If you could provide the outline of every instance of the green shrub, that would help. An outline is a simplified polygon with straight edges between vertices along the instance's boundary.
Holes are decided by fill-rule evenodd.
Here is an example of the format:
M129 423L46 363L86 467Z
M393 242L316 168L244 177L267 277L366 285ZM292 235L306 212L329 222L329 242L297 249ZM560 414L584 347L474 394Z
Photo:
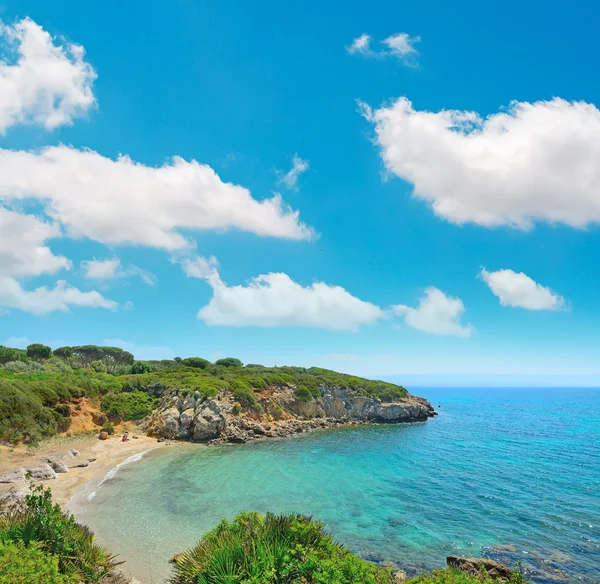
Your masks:
M302 401L308 402L313 399L313 395L309 388L304 385L299 385L295 390L295 394L298 399Z
M334 543L331 537L325 534L321 523L314 522L309 518L297 514L283 515L246 513L237 516L233 522L223 521L212 531L206 534L196 547L173 558L174 574L170 580L170 584L210 584L214 583L259 584L275 583L282 584L388 584L394 582L391 572L359 558L341 546Z
M39 343L30 344L27 348L26 353L28 358L37 360L39 361L49 359L52 354L52 349L48 346Z
M113 422L107 421L103 424L101 431L105 432L110 435L114 435L115 431Z
M107 368L105 363L99 360L98 360L91 362L91 368L97 373L107 373Z
M44 553L35 542L26 548L23 542L19 541L15 543L0 543L0 584L68 584L77 582L74 578L61 574L59 570L58 559L56 555Z
M215 365L225 367L232 367L239 368L243 367L243 363L238 359L229 357L225 358L219 359L215 361Z
M434 570L432 575L426 574L420 576L416 578L411 579L408 584L500 584L500 580L492 578L483 570L479 576L473 576L458 570L448 568L443 570ZM503 580L501 584L523 584L527 581L520 572L514 571L512 577L509 581Z
M232 393L236 400L240 403L242 407L249 408L256 408L259 404L255 394L253 390L249 387L240 386L232 387Z
M59 573L68 578L57 579L55 583L72 582L83 582L87 584L95 584L113 573L117 563L108 550L94 543L94 536L88 528L77 523L72 515L64 513L58 505L53 505L50 491L38 486L34 489L33 494L26 496L26 509L0 518L0 541L4 546L12 544L21 547L38 549L48 557L47 564L50 571L56 558ZM37 563L39 559L34 553L33 561ZM12 554L10 548L7 553Z
M239 403L235 403L232 408L232 411L233 415L238 415L241 411L241 406Z
M189 367L201 369L205 369L212 364L208 360L198 357L189 357L191 358L186 358L181 361L182 365Z
M131 369L131 373L136 375L139 374L150 373L152 370L151 366L147 363L142 361L135 361L132 366Z
M139 420L144 418L149 415L157 404L157 399L152 397L146 393L141 391L132 391L134 392L114 393L108 393L102 398L101 407L102 411L106 412L109 417L114 419L131 420Z

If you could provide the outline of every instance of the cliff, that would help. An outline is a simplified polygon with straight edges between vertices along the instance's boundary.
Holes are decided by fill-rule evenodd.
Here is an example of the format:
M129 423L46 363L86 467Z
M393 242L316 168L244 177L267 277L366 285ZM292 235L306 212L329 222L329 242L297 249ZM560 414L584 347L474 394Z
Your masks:
M163 397L160 404L146 422L147 434L168 439L178 439L211 442L245 442L251 439L281 437L318 428L343 424L420 422L437 415L432 406L425 399L408 394L404 397L385 402L377 398L363 395L351 388L336 386L320 386L320 396L308 401L298 397L296 389L292 386L277 386L257 391L257 404L248 408L242 408L231 391L222 391L214 398L205 398L200 393L172 392Z

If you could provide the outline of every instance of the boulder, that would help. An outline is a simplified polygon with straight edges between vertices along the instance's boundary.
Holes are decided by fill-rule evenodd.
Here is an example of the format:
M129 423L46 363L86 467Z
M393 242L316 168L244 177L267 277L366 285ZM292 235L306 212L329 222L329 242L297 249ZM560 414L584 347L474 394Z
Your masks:
M48 463L53 470L57 473L64 473L69 472L69 469L64 461L59 459L52 459L54 460L49 460Z
M483 568L491 578L497 578L503 580L512 578L512 570L505 565L497 561L483 558L473 558L454 556L447 556L447 563L448 567L460 570L472 576L478 576Z
M15 510L23 506L25 502L25 497L31 493L29 486L26 482L21 483L5 484L0 487L0 515L4 512Z
M32 479L37 480L48 480L56 478L56 473L54 469L48 464L43 464L36 467L32 467L27 469L27 473Z
M78 450L74 449L70 449L70 451L71 455L75 457L79 455L80 454Z
M25 469L20 468L15 470L6 472L0 475L0 483L14 483L18 482L25 481L26 477Z
M101 440L108 440L109 436L108 432L104 431L102 431L101 433L100 431L99 438Z
M203 441L212 439L217 437L224 431L226 426L225 411L225 404L214 401L210 401L199 405L196 409L193 425L193 439Z

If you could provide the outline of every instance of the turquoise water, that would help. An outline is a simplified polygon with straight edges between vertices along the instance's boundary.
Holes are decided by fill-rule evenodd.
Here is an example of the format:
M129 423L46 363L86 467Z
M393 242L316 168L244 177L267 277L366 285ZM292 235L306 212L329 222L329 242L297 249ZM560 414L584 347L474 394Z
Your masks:
M355 552L372 559L396 561L410 572L444 566L446 554L488 555L511 563L521 559L537 583L552 582L550 576L563 574L563 582L600 583L600 390L421 389L417 391L439 406L440 416L423 424L364 427L324 431L285 440L210 448L199 445L174 446L148 453L142 460L125 465L99 487L93 484L72 502L76 515L90 525L126 562L126 569L147 584L162 583L169 573L168 557L190 546L222 517L230 517L243 510L300 511L318 518Z

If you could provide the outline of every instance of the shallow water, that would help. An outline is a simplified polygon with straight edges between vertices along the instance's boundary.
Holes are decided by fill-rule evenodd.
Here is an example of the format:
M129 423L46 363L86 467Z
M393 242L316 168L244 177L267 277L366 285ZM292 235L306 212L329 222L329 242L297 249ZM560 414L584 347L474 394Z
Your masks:
M292 439L209 448L199 445L185 445L148 452L144 458L121 466L116 474L74 498L71 506L79 519L84 521L127 562L126 569L147 584L163 583L170 573L169 556L190 547L223 517L231 517L241 511L299 511L323 521L339 540L364 557L396 561L410 572L443 566L448 554L487 555L513 564L520 559L538 584L557 576L568 582L600 583L600 390L419 389L418 393L441 405L439 417L422 424L378 426L322 431Z

